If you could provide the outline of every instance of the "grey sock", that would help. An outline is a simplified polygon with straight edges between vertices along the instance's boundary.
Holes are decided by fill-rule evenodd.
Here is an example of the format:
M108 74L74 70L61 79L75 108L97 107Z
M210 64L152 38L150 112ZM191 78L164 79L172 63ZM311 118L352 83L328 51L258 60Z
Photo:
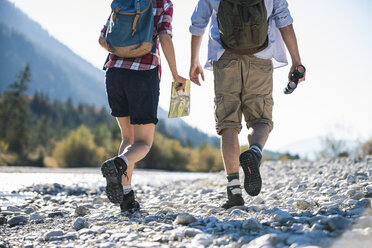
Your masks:
M260 161L262 157L262 150L261 146L257 144L254 144L250 146L249 150L252 150L254 153L255 151L255 153L259 159Z
M124 195L129 194L127 193L131 193L129 192L133 190L132 189L131 185L124 185L122 186L123 188Z
M242 191L240 187L239 174L240 173L234 173L227 175L227 177L228 182L227 185L228 192L230 191L231 193L235 195L236 194L242 194Z

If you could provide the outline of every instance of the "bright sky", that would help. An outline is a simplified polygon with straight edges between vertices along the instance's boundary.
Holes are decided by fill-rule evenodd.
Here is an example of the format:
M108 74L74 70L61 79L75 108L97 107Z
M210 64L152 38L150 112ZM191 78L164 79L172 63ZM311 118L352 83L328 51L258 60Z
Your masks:
M307 80L297 88L293 95L284 95L282 91L286 84L289 66L274 71L274 111L273 115L275 127L265 148L279 150L287 145L305 139L332 134L340 138L365 140L372 137L372 80L368 73L372 70L370 59L372 55L372 34L370 30L372 2L368 0L349 1L343 0L288 0L290 10L294 19L294 24L303 64L307 67ZM97 41L99 33L109 14L111 1L73 0L10 0L46 29L52 35L95 66L100 69L106 57L105 51L99 47ZM173 40L177 56L178 72L187 78L190 62L190 36L188 29L190 18L197 0L174 0L174 16L173 23L174 35ZM213 74L206 70L206 80L201 88L193 84L192 92L191 115L183 119L191 125L210 134L215 134L213 107ZM169 104L171 76L164 58L160 105L168 110ZM206 59L206 42L209 36L205 35L200 59L203 65ZM246 144L247 132L246 127L239 136L242 144Z

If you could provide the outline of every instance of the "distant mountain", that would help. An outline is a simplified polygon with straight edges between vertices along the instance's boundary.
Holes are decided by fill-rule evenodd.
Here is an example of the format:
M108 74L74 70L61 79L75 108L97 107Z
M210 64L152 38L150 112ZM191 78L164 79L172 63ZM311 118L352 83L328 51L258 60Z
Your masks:
M13 81L16 74L23 69L26 63L30 62L33 82L30 86L30 92L38 90L48 95L53 100L55 99L64 100L70 97L75 103L82 101L86 103L102 105L106 104L106 99L104 85L104 72L99 70L89 63L74 53L64 45L49 35L40 25L29 18L11 3L5 0L0 0L0 70L1 74L0 85L1 92Z
M51 100L58 100L65 101L70 97L75 104L80 102L107 107L107 102L104 83L104 71L98 69L82 58L73 52L67 47L51 36L36 22L30 19L29 17L7 0L0 0L0 94L10 84L14 81L15 77L24 67L27 62L31 64L32 82L29 86L29 93L32 94L36 91L48 95ZM161 119L157 129L166 136L180 140L183 145L198 146L204 142L217 146L220 140L215 136L210 136L190 126L181 119L167 119L167 112L159 107L159 119Z

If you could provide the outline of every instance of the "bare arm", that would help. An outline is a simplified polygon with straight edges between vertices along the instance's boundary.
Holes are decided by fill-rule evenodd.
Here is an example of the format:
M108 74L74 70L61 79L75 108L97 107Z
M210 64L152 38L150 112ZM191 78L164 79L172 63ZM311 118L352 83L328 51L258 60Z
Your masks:
M198 36L192 35L191 42L191 62L189 75L191 80L192 81L196 84L200 86L199 75L201 75L203 82L204 80L204 72L199 60L199 54L200 48L202 41L202 36Z
M291 73L292 73L297 65L302 65L298 47L296 36L292 24L279 29L281 33L283 39L290 54L292 62L292 65L290 70L289 77L290 78ZM299 82L304 81L305 79L305 74L304 77L299 80Z
M172 40L169 34L160 34L159 37L160 43L162 47L162 49L167 61L172 74L173 80L182 84L182 86L178 87L177 90L181 90L180 89L184 90L185 88L186 83L186 79L178 75L174 48Z

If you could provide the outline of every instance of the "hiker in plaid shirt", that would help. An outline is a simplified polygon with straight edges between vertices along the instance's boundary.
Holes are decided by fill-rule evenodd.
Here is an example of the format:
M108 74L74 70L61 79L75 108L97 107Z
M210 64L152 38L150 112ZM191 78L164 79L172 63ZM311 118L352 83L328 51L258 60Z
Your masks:
M160 64L159 39L157 39L156 45L156 49L155 53L149 53L142 57L136 58L121 58L113 54L109 54L109 60L104 67L109 68L121 68L135 70L150 70L159 67L159 74L161 70ZM172 38L172 25L171 25L173 13L173 5L171 1L167 0L153 0L154 27L153 38L154 39L162 34L167 34ZM101 38L105 37L106 32L110 18L109 18L106 24L101 31Z
M138 58L122 58L110 53L106 65L106 89L109 103L111 110L111 114L116 118L121 131L122 140L117 157L107 160L102 166L102 172L107 181L106 192L111 202L119 203L122 211L130 210L139 208L139 204L136 200L131 185L132 173L134 168L134 164L144 158L152 146L155 127L158 121L157 116L157 112L159 97L159 86L161 71L159 47L160 43L173 77L173 80L182 84L177 90L185 89L186 79L178 75L175 56L174 47L172 41L172 25L173 5L170 0L152 0L154 18L153 39L156 39L156 50ZM106 44L105 37L108 24L107 22L101 32L99 42L104 48ZM117 178L112 177L112 167Z

